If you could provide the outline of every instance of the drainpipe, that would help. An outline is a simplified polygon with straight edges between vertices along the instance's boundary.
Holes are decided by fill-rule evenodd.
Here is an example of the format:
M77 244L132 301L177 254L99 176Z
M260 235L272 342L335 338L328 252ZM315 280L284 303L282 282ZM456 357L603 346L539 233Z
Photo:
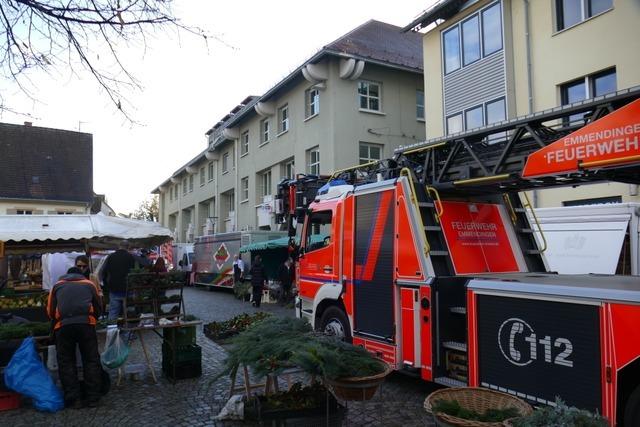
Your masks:
M530 23L529 13L530 5L529 0L523 0L524 8L525 40L526 50L527 72L528 107L528 114L532 114L534 109L533 91L532 82L532 73L531 50ZM534 189L532 192L533 198L533 207L538 208L538 191Z

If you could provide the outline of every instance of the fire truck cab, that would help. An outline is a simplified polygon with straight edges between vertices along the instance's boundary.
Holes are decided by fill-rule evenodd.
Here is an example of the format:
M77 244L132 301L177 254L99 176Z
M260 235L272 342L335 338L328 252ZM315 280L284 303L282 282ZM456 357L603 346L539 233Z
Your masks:
M515 119L506 123L402 149L393 160L349 169L333 175L305 211L299 251L297 316L308 319L315 328L342 337L373 352L398 369L447 386L479 386L510 393L535 404L553 404L557 395L569 404L603 414L614 425L640 426L640 276L562 275L549 272L535 237L540 224L528 219L530 205L524 191L556 185L574 185L601 180L640 183L640 89L536 117ZM607 144L609 140L621 150L589 158L591 144ZM578 111L591 114L585 124L576 126L562 120ZM565 165L571 149L579 150L571 166ZM622 128L621 143L611 136ZM504 136L500 143L493 142L495 134Z

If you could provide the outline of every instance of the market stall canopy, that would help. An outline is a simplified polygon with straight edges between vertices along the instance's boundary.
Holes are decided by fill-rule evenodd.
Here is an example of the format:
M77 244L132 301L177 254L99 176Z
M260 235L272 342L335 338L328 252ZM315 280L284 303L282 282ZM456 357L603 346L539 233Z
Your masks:
M261 251L275 249L280 249L287 248L289 243L290 237L283 237L277 239L266 241L258 242L242 246L239 251L241 253L256 251ZM323 234L311 235L311 244L316 244L324 241L327 236ZM297 246L300 242L298 236L295 239Z
M83 251L87 248L98 248L105 249L116 248L121 241L126 240L134 247L147 247L159 245L171 239L171 231L157 223L147 221L107 216L100 214L95 215L10 215L0 216L0 241L5 241L5 250L7 254L26 253L64 252L76 250Z

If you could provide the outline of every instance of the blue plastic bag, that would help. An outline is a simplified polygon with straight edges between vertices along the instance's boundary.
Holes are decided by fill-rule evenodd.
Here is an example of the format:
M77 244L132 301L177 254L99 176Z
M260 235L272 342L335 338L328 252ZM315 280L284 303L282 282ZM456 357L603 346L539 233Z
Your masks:
M4 378L5 384L8 388L33 399L35 408L41 411L52 412L56 412L64 408L64 401L62 393L50 376L46 368L37 355L33 338L30 337L25 339L19 348L14 354L4 372Z

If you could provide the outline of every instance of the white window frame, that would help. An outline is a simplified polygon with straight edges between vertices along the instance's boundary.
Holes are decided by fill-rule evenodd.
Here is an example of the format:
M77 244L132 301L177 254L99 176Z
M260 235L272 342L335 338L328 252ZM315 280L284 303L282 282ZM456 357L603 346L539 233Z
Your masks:
M258 200L256 201L260 204L263 203L264 197L267 196L272 195L272 172L270 168L259 173L258 174L258 179L260 184L258 188L259 192L257 196Z
M206 181L205 170L204 166L202 166L199 171L200 173L200 185L201 187L205 185Z
M194 175L189 175L189 193L193 192L194 186Z
M289 131L290 125L290 117L288 104L284 104L284 105L277 109L278 128L278 132L277 137Z
M228 151L224 153L222 159L222 174L227 174L229 171L229 153Z
M33 215L33 210L31 209L17 209L16 211L16 215Z
M264 118L260 123L260 138L261 138L260 142L260 146L267 144L270 140L270 133L271 129L270 126L270 122L268 118ZM266 129L265 127L266 124Z
M381 160L384 158L384 144L379 144L373 143L360 141L358 147L358 157L360 165L371 162ZM374 159L371 155L370 148L378 148L380 151L380 158ZM368 156L364 158L360 156L360 150L363 146L367 148Z
M382 102L382 83L380 82L368 80L358 80L356 90L358 97L358 107L360 111L369 112L381 113L383 111ZM376 85L378 88L378 96L370 96L370 85ZM377 99L378 103L378 109L371 109L371 99ZM360 84L366 84L367 94L360 94ZM361 99L366 97L367 103L367 108L361 108Z
M310 119L318 115L320 111L320 93L319 89L315 87L311 87L305 91L305 121Z
M213 181L214 177L214 168L213 161L212 161L208 163L208 172L207 170L208 176L208 182L209 182Z
M241 198L240 203L245 203L249 201L249 177L248 176L242 178L240 187L241 191Z
M504 116L506 121L507 115L507 104L505 95L500 97L494 98L484 102L467 108L463 110L450 115L446 116L445 121L445 130L447 135L453 134L449 130L448 123L449 119L457 116L461 116L461 132L465 132L472 129L467 128L467 124L466 113L472 110L480 108L482 113L482 123L479 127L487 126L487 107L488 105L499 101L504 99L504 109L505 107Z
M502 1L498 0L486 6L461 20L442 30L440 34L440 40L442 60L442 75L449 75L476 63L499 52L504 51L505 47L504 36L504 21ZM501 48L490 53L486 54L484 43L484 29L483 12L491 8L496 5L499 5L500 14L501 36ZM464 52L462 28L462 23L471 20L474 16L478 16L480 41L480 58L469 63L465 64L464 57ZM444 36L445 34L456 27L458 28L458 47L460 66L447 72L446 67Z
M186 195L188 192L188 179L186 176L182 181L182 189L183 195Z
M320 162L321 162L319 146L317 146L310 149L306 151L307 163L307 173L313 175L320 175ZM316 159L312 159L312 154L317 153ZM313 163L312 160L316 160Z
M240 157L243 157L249 154L249 130L247 130L241 134L240 152Z
M295 162L293 158L291 158L283 163L282 166L281 175L281 179L294 179L295 177ZM287 173L290 168L291 173Z

